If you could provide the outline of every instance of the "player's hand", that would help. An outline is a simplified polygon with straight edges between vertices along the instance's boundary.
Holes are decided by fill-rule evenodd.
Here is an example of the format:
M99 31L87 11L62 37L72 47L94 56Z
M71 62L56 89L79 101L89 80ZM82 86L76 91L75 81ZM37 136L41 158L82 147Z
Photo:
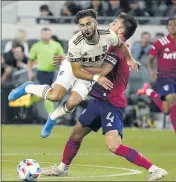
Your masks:
M28 71L28 78L30 81L34 79L34 73L32 71Z
M113 87L113 83L105 77L100 76L97 81L99 84L100 85L106 89L107 90L111 90Z
M53 61L54 66L55 65L59 65L62 64L62 63L65 58L64 56L60 55L58 56L54 56Z
M138 72L141 66L141 64L137 61L136 61L133 59L129 61L127 61L128 66L129 66L131 71Z
M151 77L152 82L153 81L156 81L157 77L157 75L158 73L153 71L153 72L150 73Z

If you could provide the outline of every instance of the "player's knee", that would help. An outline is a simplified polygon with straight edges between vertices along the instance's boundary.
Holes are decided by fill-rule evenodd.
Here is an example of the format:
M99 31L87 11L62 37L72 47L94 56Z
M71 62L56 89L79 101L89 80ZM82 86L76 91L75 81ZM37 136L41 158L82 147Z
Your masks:
M107 146L110 152L115 153L117 149L120 145L120 143L115 143L117 144L108 144Z
M71 98L70 97L66 103L67 109L71 110L75 108L82 100L80 98L72 97Z
M107 143L106 144L110 152L115 153L115 152L120 145L121 145L121 140L111 140L113 141L110 140L105 142Z
M118 131L116 130L112 130L110 131L105 133L105 138L106 144L110 152L115 153L115 152L117 149L121 144L122 143L121 136L120 136Z
M61 93L57 92L52 88L48 93L47 96L47 98L53 101L60 101L62 98L63 97Z

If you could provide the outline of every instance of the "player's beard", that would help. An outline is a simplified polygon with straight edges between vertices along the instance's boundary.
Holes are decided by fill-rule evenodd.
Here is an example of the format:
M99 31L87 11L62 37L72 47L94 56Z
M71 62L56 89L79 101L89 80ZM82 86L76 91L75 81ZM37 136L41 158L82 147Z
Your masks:
M85 38L89 41L87 42L93 43L97 42L98 37L96 35L96 29L95 29L91 31L87 34L86 33L84 34Z
M87 40L91 40L93 37L95 33L90 31L86 31L84 34L84 35Z

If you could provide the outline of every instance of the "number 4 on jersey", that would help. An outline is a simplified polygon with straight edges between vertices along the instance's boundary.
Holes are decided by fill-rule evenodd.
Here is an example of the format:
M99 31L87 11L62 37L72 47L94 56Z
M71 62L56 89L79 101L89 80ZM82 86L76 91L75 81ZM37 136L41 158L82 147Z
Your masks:
M109 112L106 118L107 120L111 120L110 121L107 125L108 126L112 126L112 124L110 124L114 122L114 116L110 116L113 114L110 112Z

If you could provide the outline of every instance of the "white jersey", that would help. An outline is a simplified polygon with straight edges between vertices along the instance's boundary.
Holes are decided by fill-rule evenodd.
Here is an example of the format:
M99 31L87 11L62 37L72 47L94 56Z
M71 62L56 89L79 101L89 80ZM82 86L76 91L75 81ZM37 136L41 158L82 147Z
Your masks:
M70 87L72 87L72 91L74 91L80 94L83 100L84 99L85 99L91 89L92 86L94 82L92 82L84 80L77 79L73 74L71 65L69 61L77 62L80 61L82 65L86 66L97 67L101 66L104 60L104 58L109 46L120 46L121 42L119 38L115 33L110 30L98 30L99 38L99 39L96 44L91 44L87 43L83 36L81 32L79 32L75 35L73 36L69 42L68 54L67 58L62 64L56 80L53 85L54 87L54 84L58 84L62 85L67 91Z
M99 37L98 41L94 44L91 44L87 42L84 38L83 34L80 32L79 32L72 37L69 42L68 53L68 60L72 62L76 62L80 61L83 66L97 67L101 66L104 60L106 52L107 52L109 46L120 46L121 42L119 38L113 31L109 30L97 30L98 32Z

